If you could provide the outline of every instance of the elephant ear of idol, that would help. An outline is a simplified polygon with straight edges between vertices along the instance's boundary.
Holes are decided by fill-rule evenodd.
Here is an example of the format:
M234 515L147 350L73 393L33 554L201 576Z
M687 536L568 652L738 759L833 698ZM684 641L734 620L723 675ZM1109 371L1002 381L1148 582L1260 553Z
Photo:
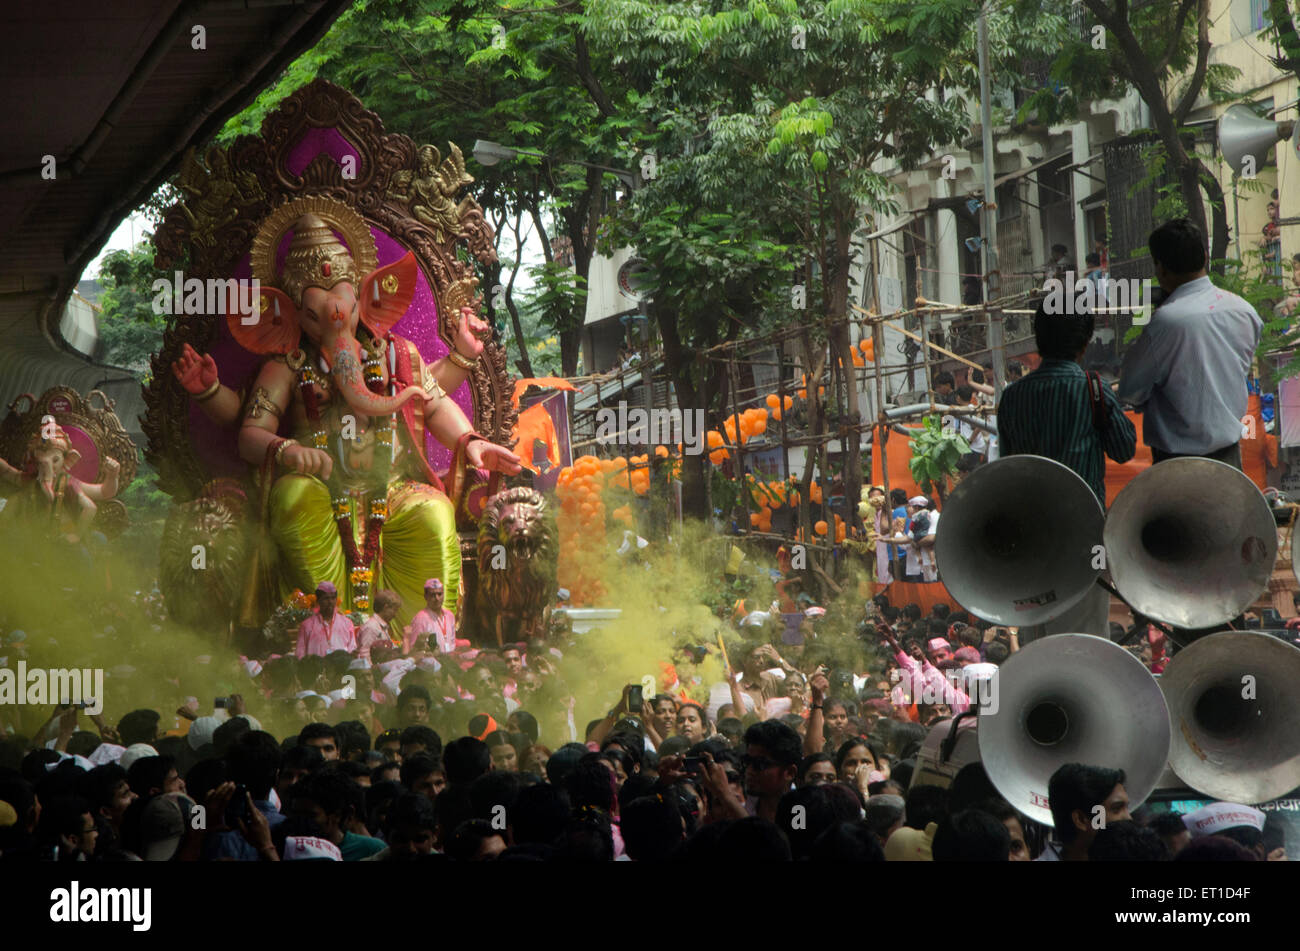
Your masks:
M377 339L385 338L392 326L404 316L414 297L418 282L419 268L414 254L408 251L401 259L373 271L364 278L360 289L359 302L361 321Z
M236 341L248 351L259 354L290 354L298 348L301 335L298 309L286 293L272 287L262 287L257 299L253 301L251 310L241 299L242 295L237 292L228 295L226 313L229 330Z

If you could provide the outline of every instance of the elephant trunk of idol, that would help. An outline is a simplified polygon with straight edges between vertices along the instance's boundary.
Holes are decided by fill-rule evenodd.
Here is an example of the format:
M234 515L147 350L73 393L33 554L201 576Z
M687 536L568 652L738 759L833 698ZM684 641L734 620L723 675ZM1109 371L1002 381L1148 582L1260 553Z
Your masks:
M409 386L392 396L384 396L372 392L365 383L360 356L360 347L355 338L349 334L341 334L327 347L331 360L331 373L344 399L351 409L361 414L372 417L391 415L401 409L409 400L425 398L424 390L418 385Z
M48 462L39 462L38 467L37 479L42 493L51 504L57 500L57 493L55 487L57 476L52 464Z

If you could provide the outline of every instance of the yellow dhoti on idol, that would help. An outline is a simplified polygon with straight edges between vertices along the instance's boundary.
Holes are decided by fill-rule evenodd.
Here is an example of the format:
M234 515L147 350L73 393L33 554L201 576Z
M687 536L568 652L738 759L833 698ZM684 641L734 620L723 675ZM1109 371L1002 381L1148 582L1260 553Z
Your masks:
M380 548L370 593L389 588L400 595L403 603L394 623L403 628L424 605L424 583L433 576L444 580L447 609L456 613L460 590L461 560L453 505L445 494L433 486L405 479L393 479L387 491L388 515L380 535ZM331 581L338 589L340 607L348 611L353 605L354 589L328 487L315 476L287 474L275 481L269 499L270 532L279 553L279 597L282 602L296 589L309 593L322 581ZM355 543L363 547L369 496L360 490L349 496Z

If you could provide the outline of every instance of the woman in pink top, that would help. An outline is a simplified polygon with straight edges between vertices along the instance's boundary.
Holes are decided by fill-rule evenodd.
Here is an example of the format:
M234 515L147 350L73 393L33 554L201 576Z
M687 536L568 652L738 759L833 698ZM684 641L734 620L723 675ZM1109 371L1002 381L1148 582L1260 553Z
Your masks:
M407 629L403 652L409 655L420 637L427 635L433 636L430 646L441 653L452 653L456 646L456 619L453 613L443 608L444 592L443 582L436 578L431 578L425 582L424 590L426 601L426 608L418 612Z

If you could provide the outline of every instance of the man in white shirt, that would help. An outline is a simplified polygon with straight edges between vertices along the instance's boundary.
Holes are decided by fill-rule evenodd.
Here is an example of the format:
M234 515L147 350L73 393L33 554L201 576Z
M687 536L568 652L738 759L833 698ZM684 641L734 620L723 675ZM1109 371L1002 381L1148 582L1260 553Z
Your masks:
M1150 322L1123 360L1117 394L1119 401L1137 406L1144 414L1144 435L1156 463L1180 456L1203 456L1242 468L1239 442L1247 406L1247 378L1262 331L1262 320L1249 302L1212 284L1206 273L1206 240L1199 228L1188 219L1177 219L1159 226L1148 239L1157 280L1168 296L1151 317Z
M363 623L357 632L358 658L369 662L371 648L377 643L392 643L393 638L390 626L401 606L401 597L391 590L381 590L376 593L374 603L375 613Z

